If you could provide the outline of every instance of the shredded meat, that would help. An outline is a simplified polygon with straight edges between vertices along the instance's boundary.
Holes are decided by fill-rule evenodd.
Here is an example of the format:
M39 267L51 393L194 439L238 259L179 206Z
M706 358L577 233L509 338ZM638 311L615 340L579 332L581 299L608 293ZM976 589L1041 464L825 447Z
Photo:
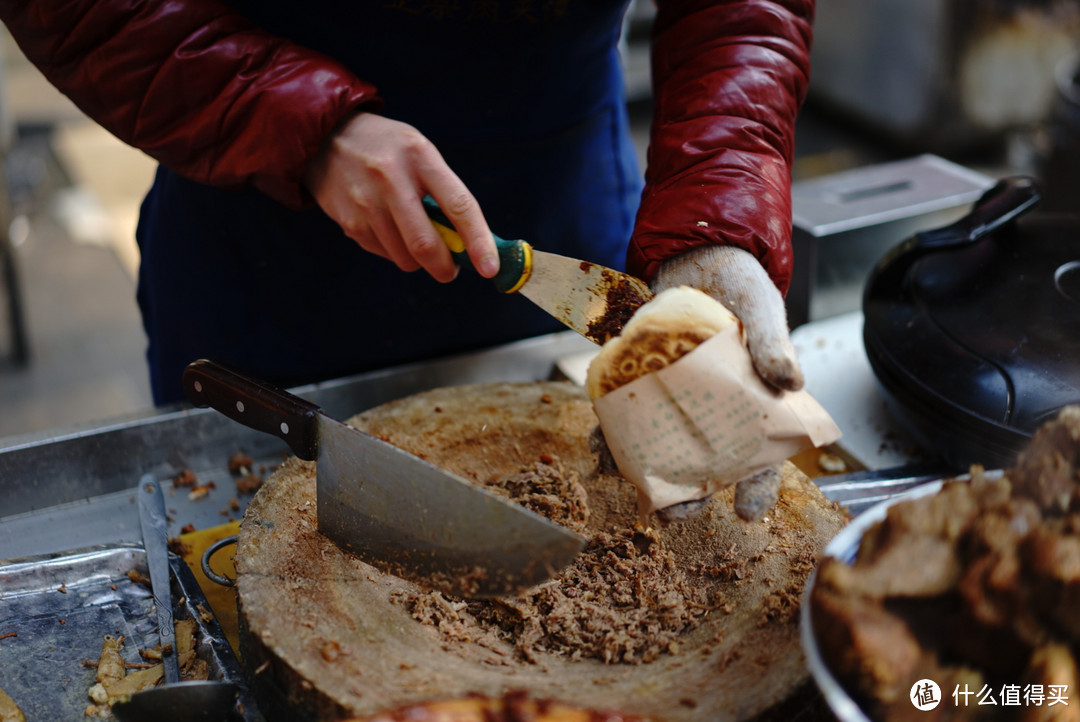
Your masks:
M437 591L414 590L396 594L395 601L405 606L416 620L436 627L445 638L458 641L469 640L495 650L509 642L518 658L534 663L540 654L557 654L573 660L594 659L610 664L633 664L650 662L662 654L677 651L679 637L700 624L716 603L703 588L677 567L674 556L656 534L620 530L594 533L579 556L558 577L509 599L464 601ZM491 482L488 487L503 491L524 506L583 533L589 512L583 487L554 462L541 462L511 478Z
M579 532L583 531L588 520L587 494L575 476L566 474L553 456L537 461L534 467L506 479L493 479L488 481L486 488L511 499L525 508Z
M1080 451L1080 407L1070 407L1038 431L1029 447L999 481L988 480L980 468L973 466L971 482L949 481L938 494L893 505L885 519L866 532L853 565L831 558L823 560L811 598L814 626L825 662L874 720L907 719L913 708L907 696L914 681L929 678L938 682L948 703L955 685L1000 690L1006 685L1058 685L1067 691L1068 704L1059 710L1076 714L1080 684L1074 650L1080 647ZM951 719L1009 720L1016 709L974 704L949 708L958 714Z

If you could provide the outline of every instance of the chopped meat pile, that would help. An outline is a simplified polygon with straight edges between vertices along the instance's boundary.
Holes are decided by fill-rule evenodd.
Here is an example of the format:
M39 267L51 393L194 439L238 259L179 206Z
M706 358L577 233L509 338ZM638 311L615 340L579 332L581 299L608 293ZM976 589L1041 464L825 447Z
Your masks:
M935 495L895 504L884 520L865 533L853 565L830 557L821 563L811 599L814 629L826 664L873 720L907 719L914 712L921 719L986 720L1064 720L1080 714L1080 685L1076 652L1080 647L1080 407L1068 407L1040 430L1004 477L990 481L978 467L972 467L971 482L950 481ZM909 698L914 684L923 679L935 680L941 691L940 716L917 711Z
M584 531L588 516L587 493L574 475L567 475L551 456L542 459L532 468L505 479L492 479L487 482L486 488L496 493L509 498L527 509L579 532Z
M709 610L719 605L708 592L678 569L673 555L656 534L623 530L594 533L574 562L557 577L512 598L464 601L436 591L414 590L396 594L395 601L406 606L415 619L435 627L449 640L470 640L496 651L509 642L518 658L533 663L541 653L553 653L572 659L595 659L611 664L648 663L662 654L676 651L679 636L701 624ZM527 507L559 523L583 533L588 514L585 491L574 476L563 472L556 460L543 461L513 477L488 484Z

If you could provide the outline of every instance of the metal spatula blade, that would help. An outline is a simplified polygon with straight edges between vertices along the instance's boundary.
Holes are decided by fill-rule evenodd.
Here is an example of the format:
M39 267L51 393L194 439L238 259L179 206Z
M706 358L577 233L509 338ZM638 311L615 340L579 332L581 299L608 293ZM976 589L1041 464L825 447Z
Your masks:
M585 261L538 250L524 240L509 240L493 235L500 262L500 271L492 280L496 290L505 293L520 293L546 312L570 328L598 344L602 344L613 336L617 336L636 310L654 296L643 280L615 270ZM429 195L423 199L424 209L459 265L469 265L470 261L461 238L446 215Z
M166 512L164 498L160 487L154 476L146 475L141 479L138 494L139 515L158 624L165 679L167 684L176 684L180 679L178 662L176 657L169 561Z
M509 596L544 581L571 562L586 542L583 537L403 450L326 416L317 406L284 391L207 360L192 363L184 373L184 386L190 401L198 407L211 407L248 427L281 437L301 459L316 460L318 524L321 533L366 561L395 574L466 598Z
M236 702L239 689L234 683L214 680L181 681L174 625L169 560L166 508L160 485L151 473L143 476L136 491L143 537L157 618L163 665L164 685L150 688L116 700L111 706L112 714L122 722L219 722L236 718Z

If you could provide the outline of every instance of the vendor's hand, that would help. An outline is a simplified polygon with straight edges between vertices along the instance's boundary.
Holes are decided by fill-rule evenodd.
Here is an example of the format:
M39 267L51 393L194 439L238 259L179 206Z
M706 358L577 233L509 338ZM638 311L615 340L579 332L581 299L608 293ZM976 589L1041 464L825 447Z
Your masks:
M735 487L734 502L734 508L738 516L745 521L756 521L762 519L768 511L774 507L777 501L782 480L782 465L776 465L738 482Z
M782 477L782 464L766 469L743 479L736 483L734 497L734 509L739 518L748 521L759 521L774 506L778 498ZM656 513L659 521L663 526L692 520L698 516L711 500L710 495L705 497L658 509ZM589 437L589 448L597 457L597 470L602 474L618 474L619 470L608 446L601 427L597 425L592 430Z
M783 297L758 260L744 249L726 246L706 246L689 251L662 264L652 284L654 292L677 286L691 286L706 293L722 303L739 318L743 325L752 362L759 376L772 387L782 390L797 390L803 387L803 376L790 339Z
M709 246L696 249L668 260L660 268L652 285L654 291L681 285L697 288L721 302L741 320L745 331L749 353L757 373L768 385L781 390L797 390L803 387L803 377L790 338L783 298L757 259L743 249L723 246ZM734 506L737 516L747 521L759 521L776 503L782 474L779 467L773 467L738 482L735 487ZM658 512L659 519L666 522L681 521L697 516L706 499L673 506Z
M482 276L491 277L498 273L499 261L491 233L476 199L449 167L433 144L412 126L376 114L358 113L344 122L326 141L307 169L305 184L323 210L361 247L396 264L403 272L423 268L439 282L447 282L456 277L458 268L424 210L420 199L429 194L437 201L462 238L472 264Z
M782 464L764 470L735 483L734 510L739 518L749 522L761 520L777 502L782 479ZM684 502L660 509L656 513L660 522L665 525L688 521L697 517L712 499L710 495L699 499Z

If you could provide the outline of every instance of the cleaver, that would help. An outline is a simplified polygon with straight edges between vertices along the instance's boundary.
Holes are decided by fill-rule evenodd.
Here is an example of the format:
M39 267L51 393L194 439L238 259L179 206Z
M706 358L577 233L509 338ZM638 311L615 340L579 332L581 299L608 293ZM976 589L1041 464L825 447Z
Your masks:
M520 293L559 321L597 344L602 344L611 337L619 335L624 325L638 308L654 296L649 287L640 279L593 263L537 250L524 240L505 240L493 234L500 261L500 270L492 280L497 290L504 293ZM456 261L462 265L471 266L461 238L434 199L428 196L422 199L426 212Z
M512 595L548 579L572 561L584 544L585 538L397 447L325 415L315 404L204 358L186 367L182 382L188 398L195 407L210 407L252 429L281 437L299 458L316 462L318 530L332 541L382 570L465 598L486 598Z

